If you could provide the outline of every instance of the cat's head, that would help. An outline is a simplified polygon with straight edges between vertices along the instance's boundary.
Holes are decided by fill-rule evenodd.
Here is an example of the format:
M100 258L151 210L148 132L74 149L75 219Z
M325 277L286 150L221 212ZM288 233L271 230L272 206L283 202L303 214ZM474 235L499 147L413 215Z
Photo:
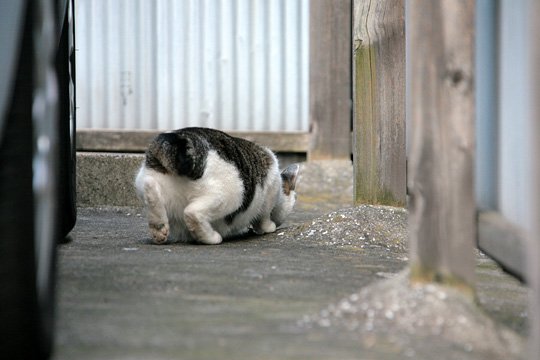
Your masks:
M299 164L291 164L281 172L282 186L278 201L272 213L272 219L278 227L292 211L295 204L297 195L295 190L300 168Z
M151 144L147 152L147 165L155 170L166 173L188 176L193 179L199 178L204 171L204 167L207 153L204 144L199 144L196 138L189 138L175 132L170 132L158 135Z

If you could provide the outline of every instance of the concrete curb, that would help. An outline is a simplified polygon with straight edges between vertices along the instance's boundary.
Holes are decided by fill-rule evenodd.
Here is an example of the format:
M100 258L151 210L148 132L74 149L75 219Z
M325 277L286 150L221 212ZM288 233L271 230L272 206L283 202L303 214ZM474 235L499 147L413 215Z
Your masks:
M144 159L144 153L114 153L92 152L77 152L77 207L122 206L139 207L143 205L136 195L134 185L135 176ZM352 165L350 161L319 161L305 162L302 157L278 154L281 169L293 162L301 163L300 177L297 186L299 201L308 207L312 205L317 207L326 206L328 211L336 209L336 204L352 204Z
M141 164L144 158L144 154L79 152L77 155L77 206L81 207L104 206L141 206L141 201L137 198L134 187L134 181L137 171Z

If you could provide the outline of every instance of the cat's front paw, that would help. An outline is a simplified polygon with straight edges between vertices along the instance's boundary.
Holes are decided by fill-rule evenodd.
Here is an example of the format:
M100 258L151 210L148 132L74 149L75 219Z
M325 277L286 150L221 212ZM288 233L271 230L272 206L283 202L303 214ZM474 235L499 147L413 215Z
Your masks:
M166 224L154 224L150 223L149 225L152 238L153 242L156 244L162 244L166 242L168 238L169 232L169 226Z
M254 232L260 235L261 234L272 233L276 231L276 225L273 221L269 219L264 219L266 220L262 220L253 226L253 228Z
M202 237L198 239L200 243L208 245L216 245L221 243L222 241L222 236L218 233L215 231L209 236L205 236L204 238Z

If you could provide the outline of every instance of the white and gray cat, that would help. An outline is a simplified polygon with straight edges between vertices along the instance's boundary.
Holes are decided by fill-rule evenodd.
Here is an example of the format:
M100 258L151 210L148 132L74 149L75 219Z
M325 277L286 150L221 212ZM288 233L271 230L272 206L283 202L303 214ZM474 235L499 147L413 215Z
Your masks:
M158 244L179 240L197 241L204 244L220 244L223 238L235 236L247 232L250 228L258 234L274 232L292 210L296 199L295 187L299 166L295 164L289 166L280 173L278 167L278 160L272 151L247 140L230 136L223 132L214 129L193 127L160 134L152 141L146 153L146 158L137 175L135 184L138 196L143 200L146 208L150 231L153 241Z

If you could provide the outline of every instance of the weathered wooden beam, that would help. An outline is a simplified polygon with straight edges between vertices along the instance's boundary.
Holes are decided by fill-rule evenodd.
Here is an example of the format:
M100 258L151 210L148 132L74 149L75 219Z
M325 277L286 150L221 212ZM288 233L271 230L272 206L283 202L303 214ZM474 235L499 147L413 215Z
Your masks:
M334 159L350 159L351 149L351 141L350 137L351 123L351 0L311 0L310 5L310 35L309 102L310 126L312 135L308 155L308 160Z
M81 129L77 131L76 145L78 151L89 151L130 152L144 152L152 139L158 135L161 131L131 130L107 130ZM306 153L309 145L309 133L305 132L251 132L229 131L228 133L232 135L250 140L267 147L277 152Z
M474 252L476 241L476 209L474 187L475 130L474 124L475 110L474 85L474 0L411 0L406 22L409 33L409 79L410 95L407 106L412 132L408 165L410 205L410 243L411 279L415 281L435 281L454 284L464 289L472 290L474 281Z
M405 206L406 202L405 88L405 41L404 0L354 0L353 37L353 96L354 106L353 125L354 195L355 203L366 203Z

